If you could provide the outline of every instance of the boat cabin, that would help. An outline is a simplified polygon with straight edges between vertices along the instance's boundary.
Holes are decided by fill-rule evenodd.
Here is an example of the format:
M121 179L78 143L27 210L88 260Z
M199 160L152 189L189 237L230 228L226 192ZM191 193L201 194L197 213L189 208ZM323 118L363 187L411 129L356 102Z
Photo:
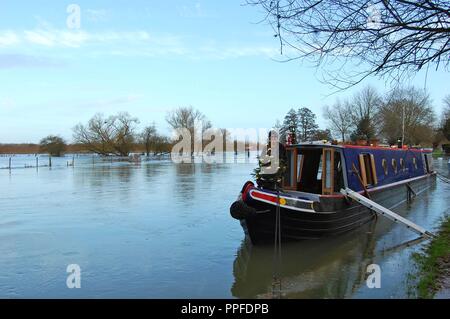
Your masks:
M299 144L286 147L287 161L287 169L283 181L283 189L288 190L323 195L331 195L339 193L342 188L348 187L356 191L378 187L426 175L433 172L431 152L418 149L400 149L396 148L344 145L312 144Z

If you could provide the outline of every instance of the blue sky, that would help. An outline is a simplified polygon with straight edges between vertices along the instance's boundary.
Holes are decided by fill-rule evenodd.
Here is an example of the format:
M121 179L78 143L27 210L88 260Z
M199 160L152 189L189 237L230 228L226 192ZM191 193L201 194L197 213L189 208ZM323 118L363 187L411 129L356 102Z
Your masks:
M200 110L218 127L233 128L269 128L291 108L310 107L319 117L319 124L324 128L326 124L321 117L323 105L334 103L335 98L345 98L369 83L383 91L386 82L373 78L348 91L330 96L332 88L320 82L321 74L311 65L299 62L279 63L279 46L269 25L256 23L264 16L258 8L243 5L245 0L157 1L15 1L3 0L0 5L0 142L35 142L49 134L59 134L71 142L73 126L80 122L84 123L96 113L112 114L123 110L139 118L141 127L155 122L159 130L169 133L165 118L168 111L179 106L191 105ZM448 92L449 73L430 69L426 84L438 113L441 109L442 99ZM81 8L81 28L74 30L67 27L67 6L73 2ZM410 83L422 88L425 84L425 73L419 73Z

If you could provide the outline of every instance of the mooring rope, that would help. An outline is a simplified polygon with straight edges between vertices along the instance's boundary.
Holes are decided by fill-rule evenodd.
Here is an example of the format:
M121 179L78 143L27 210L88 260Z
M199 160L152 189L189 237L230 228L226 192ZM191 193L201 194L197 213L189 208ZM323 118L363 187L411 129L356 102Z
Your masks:
M275 228L274 249L273 272L272 293L272 297L275 298L277 292L278 293L277 298L281 299L282 286L281 281L281 229L280 198L280 194L278 188L276 188L277 192L277 201L275 221Z

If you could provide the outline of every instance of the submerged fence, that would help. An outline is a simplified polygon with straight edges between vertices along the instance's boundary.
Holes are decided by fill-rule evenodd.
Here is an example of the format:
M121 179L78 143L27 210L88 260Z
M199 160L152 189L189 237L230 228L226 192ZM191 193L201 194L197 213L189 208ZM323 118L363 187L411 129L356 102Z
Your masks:
M70 167L92 165L110 165L120 163L125 163L136 164L156 160L170 160L170 153L165 153L163 154L159 154L148 156L143 156L138 154L134 154L127 157L109 156L102 156L90 154L72 154L61 157L54 157L43 155L30 155L8 154L4 154L0 155L0 170L27 169L33 168L37 169L41 168L64 167Z
M67 154L61 157L52 157L47 155L37 154L0 154L0 170L28 169L73 167L77 166L98 165L140 165L138 164L154 161L174 161L176 164L180 158L183 159L182 163L216 163L213 161L217 159L217 163L246 163L252 160L257 163L259 152L246 150L245 152L235 152L213 153L209 152L205 153L201 152L195 153L179 154L172 157L172 153L163 153L153 154L148 156L136 153L129 156L122 157L118 156L102 156L94 154ZM223 161L218 160L220 156L223 157ZM190 161L183 161L187 159Z

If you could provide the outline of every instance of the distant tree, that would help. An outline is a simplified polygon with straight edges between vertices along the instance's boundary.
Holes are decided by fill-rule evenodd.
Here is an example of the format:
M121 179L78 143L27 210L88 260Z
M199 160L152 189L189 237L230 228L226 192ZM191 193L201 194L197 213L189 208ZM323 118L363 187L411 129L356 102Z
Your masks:
M323 129L320 129L316 130L312 138L312 140L319 141L323 140L330 141L333 139L331 132L329 129L321 130Z
M316 115L308 108L302 108L298 110L298 118L299 128L298 135L299 133L298 140L301 141L310 141L318 128L318 126L316 123Z
M405 136L405 144L419 144L424 143L429 144L433 143L435 114L428 94L422 90L411 87L398 89L389 94L384 102L380 111L380 117L382 121L382 127L381 129L383 137L387 139L389 143L394 144L402 136L403 114L404 112Z
M299 122L297 112L293 109L291 109L286 115L280 130L280 140L283 144L287 139L288 134L291 134L292 138L293 138L292 143L296 145L297 141Z
M450 118L447 118L443 125L442 130L444 137L448 140L450 140Z
M40 152L44 152L47 153L52 156L59 157L60 157L65 150L66 150L66 143L62 137L51 135L41 139L40 144Z
M443 99L444 107L444 113L446 117L450 117L450 94L448 95Z
M187 129L191 136L191 152L193 155L195 143L195 141L203 143L202 139L203 137L197 135L202 135L206 130L212 127L211 122L198 110L196 110L191 106L187 107L180 107L168 113L166 119L167 122L178 134L180 129ZM197 125L201 125L201 132L195 132L198 128Z
M365 128L370 131L364 132L360 132L364 135L377 135L378 133L376 129L380 123L379 111L382 104L382 100L379 94L373 87L367 86L360 91L356 93L350 101L351 115L353 126L355 127L359 125L361 130Z
M351 137L352 141L361 140L366 140L368 143L371 139L375 138L375 130L369 117L364 117L366 118L362 118L356 126L356 128L351 135Z
M126 112L110 116L106 118L101 114L97 114L92 118L89 121L87 125L78 124L74 129L74 138L75 142L81 144L89 151L105 156L111 155L122 156L128 156L135 144L135 130L136 126L139 122L137 118L133 118Z
M442 117L441 128L442 133L444 137L448 140L450 140L450 95L447 95L444 99L444 109Z
M157 134L154 139L154 149L153 149L155 153L166 153L170 152L172 148L172 144L169 137L158 134Z
M350 106L348 102L341 103L338 99L332 107L325 106L324 111L324 117L328 120L331 131L341 137L342 142L345 142L347 137L350 133L353 126L352 117L352 111Z
M220 132L222 134L223 140L223 144L225 148L231 140L232 136L231 138L231 133L226 129L221 127Z
M149 156L152 149L154 149L156 141L158 137L156 128L154 124L153 125L145 127L141 134L140 135L141 141L144 146L146 153L147 156Z

